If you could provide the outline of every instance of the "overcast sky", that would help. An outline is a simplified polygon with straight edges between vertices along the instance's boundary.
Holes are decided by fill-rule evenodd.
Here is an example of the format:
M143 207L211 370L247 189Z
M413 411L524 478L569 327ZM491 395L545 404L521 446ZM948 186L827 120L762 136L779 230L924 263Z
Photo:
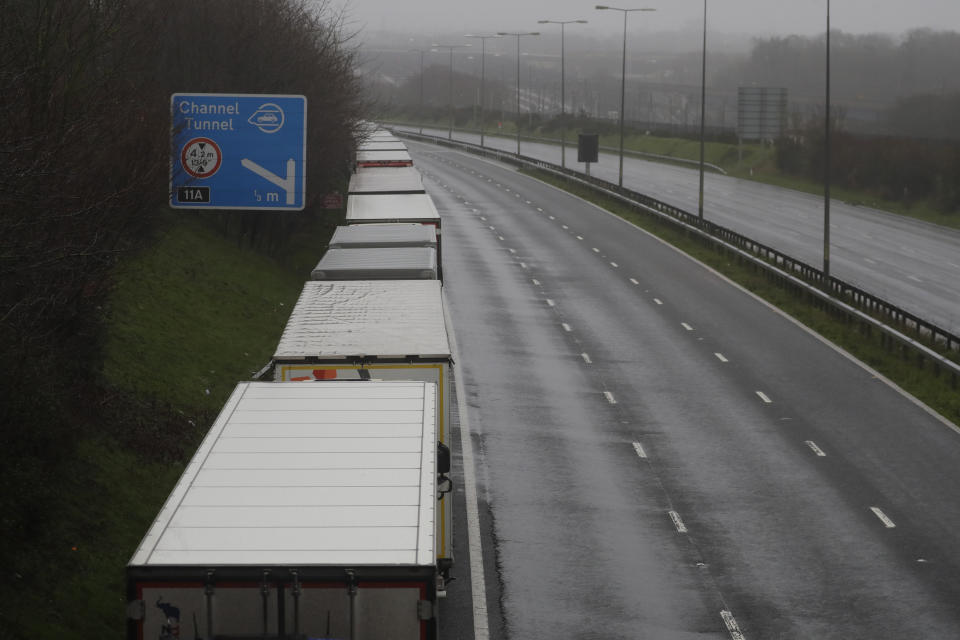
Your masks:
M622 30L622 12L594 10L596 2L577 0L340 0L351 27L362 30L401 30L414 32L459 31L463 32L537 30L552 25L536 25L539 19L561 20L586 19L591 24L569 26L582 30L583 34ZM831 0L831 21L833 28L852 33L880 32L897 34L918 27L960 31L960 0ZM826 0L708 0L708 31L761 35L816 34L824 29ZM702 0L645 0L638 3L615 3L623 8L654 7L657 13L635 13L629 19L630 31L659 30L677 30L686 27L701 28L703 7Z

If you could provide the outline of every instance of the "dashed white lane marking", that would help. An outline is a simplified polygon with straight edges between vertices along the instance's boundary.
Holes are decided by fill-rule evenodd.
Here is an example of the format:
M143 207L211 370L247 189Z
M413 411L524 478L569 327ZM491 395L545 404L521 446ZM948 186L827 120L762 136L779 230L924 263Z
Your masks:
M537 207L537 211L539 212L543 212L543 209L539 207Z
M682 322L681 325L685 330L689 331L693 331L693 327L689 324L685 322Z
M635 285L639 285L639 282L635 279L633 278L629 278L630 282Z
M656 298L653 299L653 300L655 304L659 305L663 305L663 303L660 299Z
M504 236L498 236L498 238L500 241L504 241L505 240Z
M531 201L527 200L525 200L525 204L532 204Z
M614 396L610 391L604 391L603 394L609 404L617 404L617 401Z
M715 357L719 360L724 363L729 362L727 358L721 353L717 352L718 353L714 353Z
M508 248L508 251L512 254L516 254L516 250L512 248Z
M732 613L727 610L722 610L720 613L727 629L731 636L732 640L745 640L745 637L739 629L738 625Z
M480 216L480 220L483 221L487 221L487 218L484 216Z
M562 229L567 230L569 229L569 226L564 224L563 226L562 224Z
M908 275L907 278L916 282L921 283L924 281L913 275Z
M768 403L768 404L773 402L772 401L769 396L767 396L764 392L760 391L756 391L756 394L760 397L763 402Z
M615 262L610 262L610 265L615 268L618 268L618 264Z
M528 268L526 263L525 262L521 262L519 263L522 269L526 269Z
M598 248L594 247L592 249L595 253L599 253L601 251Z
M540 281L536 279L532 279L532 283L536 286L541 286L541 285Z
M679 515L676 511L669 511L669 515L678 533L687 533L687 529L685 525Z
M883 523L886 528L894 528L897 526L895 524L880 508L872 506L870 509L876 516Z
M635 451L638 456L643 459L647 459L647 454L640 442L633 442L632 444Z
M567 332L572 332L572 327L567 323L561 323L562 328Z
M592 364L592 360L588 354L584 352L580 354L582 359L583 359L586 364Z
M576 238L581 241L585 239L582 236L578 235L577 234Z
M818 457L826 457L826 453L814 442L808 439L805 443Z
M547 217L551 220L555 220L556 218L554 217L556 216L550 215Z
M550 299L546 299L546 304L547 302L548 306L553 307L555 306L555 304L554 300Z
M495 230L495 226L489 225L489 229L491 230Z

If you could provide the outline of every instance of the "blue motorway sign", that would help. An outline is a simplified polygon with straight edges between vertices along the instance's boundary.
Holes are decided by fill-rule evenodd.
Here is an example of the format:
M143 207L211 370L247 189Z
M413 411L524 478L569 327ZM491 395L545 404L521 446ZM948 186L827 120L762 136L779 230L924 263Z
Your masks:
M293 95L240 94L177 94L171 96L171 139L170 204L173 208L303 210L305 202L306 126L306 97Z

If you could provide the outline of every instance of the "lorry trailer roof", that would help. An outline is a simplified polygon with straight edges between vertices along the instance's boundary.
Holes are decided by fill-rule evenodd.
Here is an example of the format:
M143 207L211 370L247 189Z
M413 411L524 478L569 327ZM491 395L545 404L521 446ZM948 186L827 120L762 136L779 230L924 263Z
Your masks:
M246 382L237 386L130 561L130 566L258 566L293 564L301 566L427 566L435 564L436 448L435 385L429 382L367 381L290 384Z

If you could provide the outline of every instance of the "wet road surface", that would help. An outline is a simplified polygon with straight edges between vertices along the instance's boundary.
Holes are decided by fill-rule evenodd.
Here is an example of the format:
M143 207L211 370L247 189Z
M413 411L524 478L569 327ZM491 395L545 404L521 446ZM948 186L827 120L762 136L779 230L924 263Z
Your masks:
M831 206L831 273L952 332L960 334L960 231L833 199ZM707 172L704 191L706 218L821 269L823 261L823 197ZM652 162L628 157L624 162L624 186L696 214L698 207L699 175L697 169ZM601 152L599 162L592 165L590 174L616 184L618 180L619 156ZM521 154L560 164L559 145L522 141ZM516 139L485 136L485 146L515 153ZM576 162L576 146L567 148L567 167L583 171L584 164ZM479 144L479 135L454 131L454 139ZM426 129L424 133L446 137L447 131Z
M435 147L408 144L443 220L445 288L459 350L460 410L468 413L477 472L492 638L948 638L960 634L959 511L952 504L960 488L960 434L841 353L712 272L612 216L501 165Z

